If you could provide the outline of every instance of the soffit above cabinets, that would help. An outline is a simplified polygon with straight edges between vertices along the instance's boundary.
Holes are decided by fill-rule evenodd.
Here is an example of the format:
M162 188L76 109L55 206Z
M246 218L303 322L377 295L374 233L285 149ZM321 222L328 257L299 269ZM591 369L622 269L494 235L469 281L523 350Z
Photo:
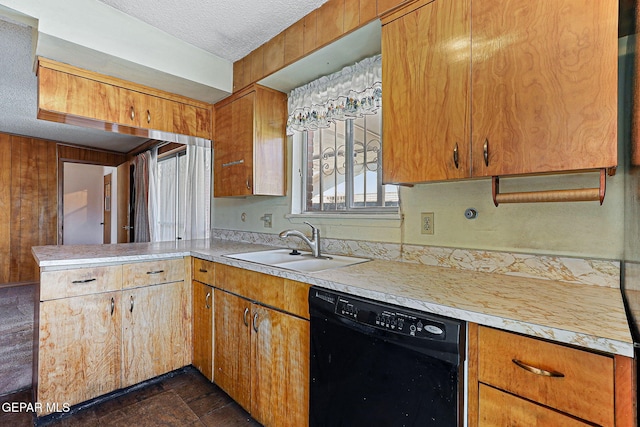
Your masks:
M305 57L259 81L261 85L283 92L287 93L294 89L318 78L338 71L363 59L381 53L381 22L376 20L348 34L334 42L310 54Z

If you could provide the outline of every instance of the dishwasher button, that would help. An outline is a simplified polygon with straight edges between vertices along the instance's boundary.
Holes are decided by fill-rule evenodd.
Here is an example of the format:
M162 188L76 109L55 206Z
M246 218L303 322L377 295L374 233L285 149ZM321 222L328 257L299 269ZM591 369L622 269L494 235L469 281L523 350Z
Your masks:
M427 325L424 330L432 334L439 335L443 334L444 332L442 329L434 325Z

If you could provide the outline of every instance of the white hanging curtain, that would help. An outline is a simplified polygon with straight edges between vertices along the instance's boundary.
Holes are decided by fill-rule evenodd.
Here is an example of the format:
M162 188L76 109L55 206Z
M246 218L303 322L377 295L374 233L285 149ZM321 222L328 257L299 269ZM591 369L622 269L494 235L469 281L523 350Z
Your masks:
M158 205L159 201L158 186L158 163L157 159L158 155L158 147L154 147L147 152L148 156L148 172L149 176L148 193L148 200L149 206L148 211L149 221L149 229L150 241L153 242L159 241L158 235L160 231L157 226Z
M210 236L210 228L211 206L210 200L211 192L211 179L212 175L211 166L212 163L211 142L207 140L201 140L196 144L187 145L186 200L185 223L184 238L188 240L201 239L208 239Z
M328 127L332 121L360 117L366 114L374 114L382 104L382 66L381 55L376 55L344 68L340 71L318 79L298 88L292 90L288 98L288 109L287 134L292 135L294 131L314 130Z

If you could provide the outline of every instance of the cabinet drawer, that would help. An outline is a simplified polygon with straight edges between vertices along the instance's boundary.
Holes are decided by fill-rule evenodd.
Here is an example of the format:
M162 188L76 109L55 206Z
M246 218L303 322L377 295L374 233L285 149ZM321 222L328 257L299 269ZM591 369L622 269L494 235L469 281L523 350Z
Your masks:
M554 426L577 427L585 427L590 425L558 412L485 385L480 384L479 391L479 416L478 427L526 426Z
M614 363L613 358L576 349L565 346L484 327L478 329L478 373L479 381L589 421L605 426L614 425ZM550 376L549 373L557 373L559 376Z
M84 295L100 293L120 290L122 285L122 266L106 266L104 267L83 268L55 271L46 271L41 273L40 296L41 301Z
M193 279L206 284L213 286L215 285L215 278L214 274L215 268L215 263L210 261L197 258L193 258Z
M221 264L216 265L216 287L275 308L284 309L284 279L274 276L242 269Z
M181 281L185 279L185 262L183 258L178 259L162 260L128 264L123 265L123 289L165 283Z

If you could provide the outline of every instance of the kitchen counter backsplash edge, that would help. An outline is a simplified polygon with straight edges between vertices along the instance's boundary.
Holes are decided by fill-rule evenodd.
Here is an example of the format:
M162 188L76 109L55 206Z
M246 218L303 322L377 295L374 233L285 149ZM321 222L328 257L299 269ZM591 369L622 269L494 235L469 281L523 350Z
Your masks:
M620 288L620 260L586 259L574 257L518 253L404 244L323 238L321 249L323 253L363 257L393 261L405 262L464 270L501 274L529 278L551 280L569 283L594 285L615 288ZM305 244L297 239L289 239L285 241L276 234L232 230L214 229L212 238L217 239L272 246L306 249Z

